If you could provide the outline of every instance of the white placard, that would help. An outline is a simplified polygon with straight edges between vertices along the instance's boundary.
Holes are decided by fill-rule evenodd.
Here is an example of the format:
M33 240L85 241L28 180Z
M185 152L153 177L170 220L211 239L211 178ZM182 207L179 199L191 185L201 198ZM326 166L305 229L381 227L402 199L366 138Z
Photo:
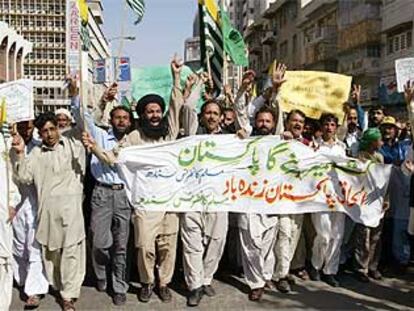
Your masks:
M404 92L404 85L409 81L414 82L414 58L405 58L403 59L399 59L395 61L395 67L397 82L398 92Z
M29 79L22 79L6 83L0 84L0 103L2 103L4 99L6 103L7 118L7 122L10 124L17 122L30 120L34 119L34 109L33 86L33 81Z

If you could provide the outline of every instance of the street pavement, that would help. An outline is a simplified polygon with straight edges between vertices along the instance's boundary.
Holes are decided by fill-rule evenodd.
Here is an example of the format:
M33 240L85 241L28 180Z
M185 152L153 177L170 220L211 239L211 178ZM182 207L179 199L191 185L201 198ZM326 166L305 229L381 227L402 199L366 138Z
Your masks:
M264 295L262 301L257 303L249 301L247 297L248 289L242 278L229 275L218 275L213 284L218 296L212 298L204 296L198 308L193 309L198 310L287 310L399 310L414 310L414 269L410 269L406 274L397 278L389 276L380 281L372 281L368 284L358 282L350 275L345 275L341 277L342 288L333 288L323 282L301 281L297 279L296 284L292 286L293 292L284 295L276 290L267 290ZM127 298L126 306L120 307L114 306L109 295L105 293L100 293L91 285L86 284L82 289L81 297L76 304L78 310L179 310L186 309L185 287L182 281L174 281L173 286L173 302L164 304L154 293L150 302L146 304L139 302L137 298L138 284L132 283ZM52 295L48 295L42 301L40 310L59 310L59 306ZM11 310L22 310L25 304L19 298L19 292L15 287Z

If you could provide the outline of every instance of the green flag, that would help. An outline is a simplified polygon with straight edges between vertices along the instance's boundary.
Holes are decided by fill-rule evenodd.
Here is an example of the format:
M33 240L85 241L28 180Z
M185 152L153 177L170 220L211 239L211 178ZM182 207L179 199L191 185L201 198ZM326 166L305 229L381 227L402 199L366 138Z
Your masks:
M234 64L246 67L249 66L249 63L246 51L246 46L243 38L239 31L235 29L232 25L229 17L222 7L220 11L221 27L223 35L224 46L225 52L229 55L231 59Z
M152 67L134 68L132 70L131 93L133 100L138 101L142 97L149 94L158 94L163 98L168 108L170 100L170 97L173 85L173 79L170 66L150 66ZM182 70L181 79L181 85L184 87L187 77L194 72L187 66L184 66ZM198 111L203 102L201 98L197 106Z

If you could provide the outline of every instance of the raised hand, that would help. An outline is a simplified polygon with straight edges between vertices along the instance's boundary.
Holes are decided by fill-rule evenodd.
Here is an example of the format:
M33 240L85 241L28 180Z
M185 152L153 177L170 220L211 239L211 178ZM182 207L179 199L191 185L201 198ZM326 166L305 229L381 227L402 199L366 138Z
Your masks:
M174 76L178 76L182 73L181 72L183 65L183 61L175 54L171 62L171 69Z
M404 92L406 103L409 105L414 99L414 83L411 83L409 80L404 87Z
M115 81L110 87L105 90L102 96L102 101L107 102L113 101L115 98L118 92L118 85Z
M287 68L284 64L275 62L273 66L272 75L272 82L274 90L278 90L281 86L282 84L286 82L285 75Z
M12 133L12 148L17 155L22 155L24 152L25 148L25 144L23 139L17 131Z
M203 72L201 73L200 73L199 77L204 84L206 84L209 80L210 79L208 74L207 72Z
M246 90L249 91L252 89L256 74L253 70L247 70L243 75L242 79L242 83L241 87Z
M354 103L358 105L360 104L361 89L362 89L361 85L354 84L352 90L351 96Z
M96 145L96 143L92 137L88 132L84 132L82 133L82 137L81 139L84 146L88 151L92 150Z
M191 90L194 84L196 84L198 80L198 78L197 74L192 74L188 76L186 82L185 88Z
M74 77L70 76L68 76L65 83L67 83L68 87L69 97L74 97L78 95L79 94L79 90L76 79Z

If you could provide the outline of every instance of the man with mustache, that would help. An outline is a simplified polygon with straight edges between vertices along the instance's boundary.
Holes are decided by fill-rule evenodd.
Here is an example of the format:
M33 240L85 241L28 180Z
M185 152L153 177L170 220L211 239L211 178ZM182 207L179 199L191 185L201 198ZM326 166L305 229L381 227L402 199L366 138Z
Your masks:
M29 155L25 156L25 145L23 139L17 133L13 138L12 153L14 177L19 184L29 185L33 184L36 188L39 205L39 210L37 224L36 239L41 246L44 265L49 281L55 289L60 291L62 302L62 310L75 310L74 302L79 297L86 270L86 251L84 223L82 207L83 191L83 180L85 169L85 150L80 140L82 134L77 127L62 134L59 132L57 119L54 113L49 112L41 115L36 119L35 125L43 141L39 146L35 146Z
M92 264L97 281L97 290L102 292L107 290L107 267L111 267L111 281L113 292L113 302L116 306L125 304L128 287L126 272L126 257L132 207L130 205L126 193L124 183L115 168L100 161L96 156L92 155L90 167L92 175L96 181L93 191L91 203ZM132 119L132 112L127 108L120 105L111 110L110 115L111 128L107 131L95 125L93 119L89 113L85 111L85 121L92 136L98 145L105 150L111 150L129 133ZM78 91L72 80L69 88L72 98L72 110L75 116L76 123L81 124ZM114 88L110 86L100 101L109 101Z
M309 272L310 278L315 281L320 281L320 271L323 266L323 278L325 282L334 287L338 287L340 282L335 278L338 270L340 258L340 252L344 234L345 218L345 214L341 212L320 212L318 213L312 213L311 217L316 232L312 252L311 266ZM346 148L344 143L337 139L336 135L338 126L338 118L332 114L322 114L320 121L322 128L322 137L315 142L313 147L321 153L331 155L342 156L346 156Z
M346 109L346 114L345 119L346 119L343 123L344 131L343 140L346 146L347 150L347 155L354 158L358 157L359 145L359 141L361 137L364 126L364 112L360 105L361 85L353 85L353 88L351 96L352 98L352 102ZM337 132L340 132L339 128Z
M275 260L274 247L278 234L279 215L270 215L250 213L248 214L240 214L239 219L240 237L242 252L242 263L246 282L250 288L248 296L249 300L254 301L260 301L263 295L265 285L270 283L275 266ZM280 87L285 81L284 77L286 69L286 66L282 64L274 65L273 69L271 94L271 100L257 108L252 136L271 135L281 135L283 132L283 123L279 124L282 112L275 98ZM251 88L252 81L246 81L239 92L242 93ZM245 98L245 96L241 96L240 98Z
M165 302L171 301L172 296L168 287L174 271L178 225L178 214L167 212L151 212L143 210L135 210L132 215L135 237L135 245L137 249L137 265L142 287L138 295L139 301L148 302L152 295L155 281L154 268L158 270L159 281L158 292L161 299ZM112 166L116 161L116 157L120 149L128 146L158 143L175 140L179 133L179 113L184 102L180 84L180 77L183 63L175 57L171 63L172 74L174 83L168 113L163 117L166 107L163 98L155 94L149 94L140 99L137 104L137 113L139 117L139 127L121 139L112 150L102 150L87 133L84 133L84 143L101 161Z
M181 215L181 236L183 244L184 272L185 280L190 291L187 300L187 305L192 307L198 306L204 294L210 297L216 296L215 291L211 284L224 250L228 228L228 212L222 212L207 213L199 212L188 212ZM229 134L229 132L221 126L223 114L223 110L220 104L214 99L210 99L205 102L201 108L199 126L196 132L191 134L203 135ZM247 114L244 114L239 105L235 106L235 115L237 126L242 129L237 135L251 131L248 122ZM248 71L243 78L250 80L254 79L254 73ZM186 127L194 128L191 124L187 124Z
M16 208L16 216L13 220L13 226L14 238L13 242L14 276L17 284L21 287L27 298L25 307L29 308L39 307L41 296L49 292L49 283L46 277L41 254L41 248L35 237L37 224L38 206L36 188L32 185L28 185L20 184L19 188L22 198ZM35 147L40 145L40 141L33 137L34 129L34 120L17 122L17 130L23 139L25 144L25 154L28 155L33 151Z
M302 230L302 226L304 215L302 214L296 214L292 215L279 215L279 229L275 246L275 254L277 261L272 279L276 281L276 288L283 293L287 293L291 290L290 285L291 279L289 273L290 267ZM294 139L306 145L309 145L309 141L305 139L302 135L304 128L306 116L301 110L293 110L288 113L286 120L286 130L283 135L284 139L290 140Z

